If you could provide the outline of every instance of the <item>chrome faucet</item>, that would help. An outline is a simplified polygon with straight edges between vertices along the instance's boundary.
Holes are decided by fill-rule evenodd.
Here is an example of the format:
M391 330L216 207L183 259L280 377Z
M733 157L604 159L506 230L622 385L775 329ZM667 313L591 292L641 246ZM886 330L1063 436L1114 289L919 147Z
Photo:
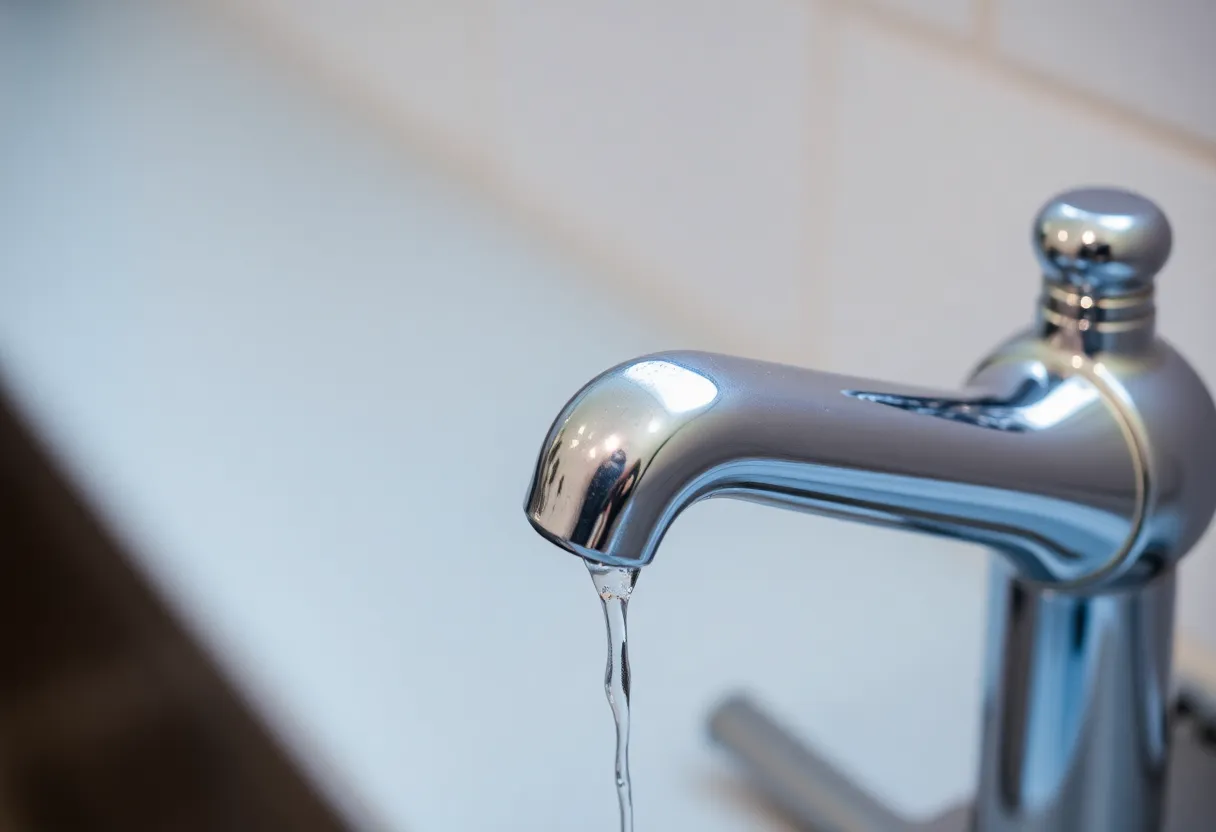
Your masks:
M1084 189L1062 194L1042 207L1031 233L1043 280L1035 325L994 349L960 390L928 390L709 353L671 351L627 361L594 378L567 403L545 438L526 502L526 515L538 533L567 551L603 565L643 567L653 559L667 528L684 508L706 497L729 496L980 543L994 551L978 795L960 821L977 830L1097 832L1162 829L1170 748L1169 713L1175 566L1202 535L1216 507L1216 408L1203 383L1181 355L1155 335L1154 278L1171 251L1171 229L1164 214L1144 197L1116 189ZM897 820L810 751L800 750L750 705L736 698L711 718L711 732L753 768L767 789L807 825L828 829L899 829Z

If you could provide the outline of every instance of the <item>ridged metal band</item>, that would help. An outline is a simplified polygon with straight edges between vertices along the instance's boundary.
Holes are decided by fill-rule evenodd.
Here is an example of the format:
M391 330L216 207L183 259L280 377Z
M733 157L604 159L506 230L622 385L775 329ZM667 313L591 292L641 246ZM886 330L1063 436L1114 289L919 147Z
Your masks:
M1066 306L1075 306L1081 308L1096 308L1100 310L1117 310L1152 305L1154 292L1150 287L1133 294L1105 297L1083 292L1073 288L1047 282L1044 287L1046 296Z
M1071 327L1103 334L1112 334L1133 331L1153 326L1156 314L1152 312L1138 317L1124 320L1110 321L1097 320L1087 317L1074 316L1063 314L1045 306L1041 311L1043 317L1046 322L1057 327Z
M1108 335L1152 328L1155 321L1154 291L1151 287L1129 294L1106 296L1087 291L1085 287L1076 287L1045 280L1041 303L1041 311L1044 322L1051 326L1062 328L1068 327L1095 334Z

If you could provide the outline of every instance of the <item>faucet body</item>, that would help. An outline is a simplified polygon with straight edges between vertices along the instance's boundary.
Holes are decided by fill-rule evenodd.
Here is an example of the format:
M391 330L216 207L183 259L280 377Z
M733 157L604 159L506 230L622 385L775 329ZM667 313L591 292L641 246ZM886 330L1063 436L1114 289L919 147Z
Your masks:
M1061 196L1040 213L1035 238L1046 281L1036 325L996 348L958 391L925 390L710 353L670 352L628 361L598 376L569 400L544 441L525 508L535 530L569 552L603 564L639 567L651 562L668 526L685 507L707 497L729 496L979 543L995 551L979 791L971 822L981 830L1091 830L1159 828L1168 745L1166 723L1176 561L1201 537L1216 507L1216 405L1186 360L1153 333L1152 275L1169 253L1169 227L1154 205L1124 192L1084 192Z

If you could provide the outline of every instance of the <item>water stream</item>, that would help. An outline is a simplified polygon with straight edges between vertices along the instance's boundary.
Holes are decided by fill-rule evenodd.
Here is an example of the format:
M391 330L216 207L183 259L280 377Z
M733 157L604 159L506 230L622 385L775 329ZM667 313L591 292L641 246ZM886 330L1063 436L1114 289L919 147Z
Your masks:
M628 756L630 725L630 672L627 643L627 608L629 599L638 578L639 569L604 566L587 560L587 565L602 603L607 627L608 647L608 658L605 676L605 689L616 727L615 775L620 809L620 832L633 832L633 810Z

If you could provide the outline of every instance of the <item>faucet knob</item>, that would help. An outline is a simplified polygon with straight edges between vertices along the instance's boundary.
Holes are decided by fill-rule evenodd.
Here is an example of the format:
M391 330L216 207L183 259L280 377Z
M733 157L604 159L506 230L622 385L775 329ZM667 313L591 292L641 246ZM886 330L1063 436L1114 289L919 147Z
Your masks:
M1111 188L1085 188L1060 193L1041 208L1033 223L1032 241L1047 282L1081 288L1096 297L1117 297L1151 290L1154 277L1167 260L1171 249L1172 233L1167 217L1155 203L1133 192Z

